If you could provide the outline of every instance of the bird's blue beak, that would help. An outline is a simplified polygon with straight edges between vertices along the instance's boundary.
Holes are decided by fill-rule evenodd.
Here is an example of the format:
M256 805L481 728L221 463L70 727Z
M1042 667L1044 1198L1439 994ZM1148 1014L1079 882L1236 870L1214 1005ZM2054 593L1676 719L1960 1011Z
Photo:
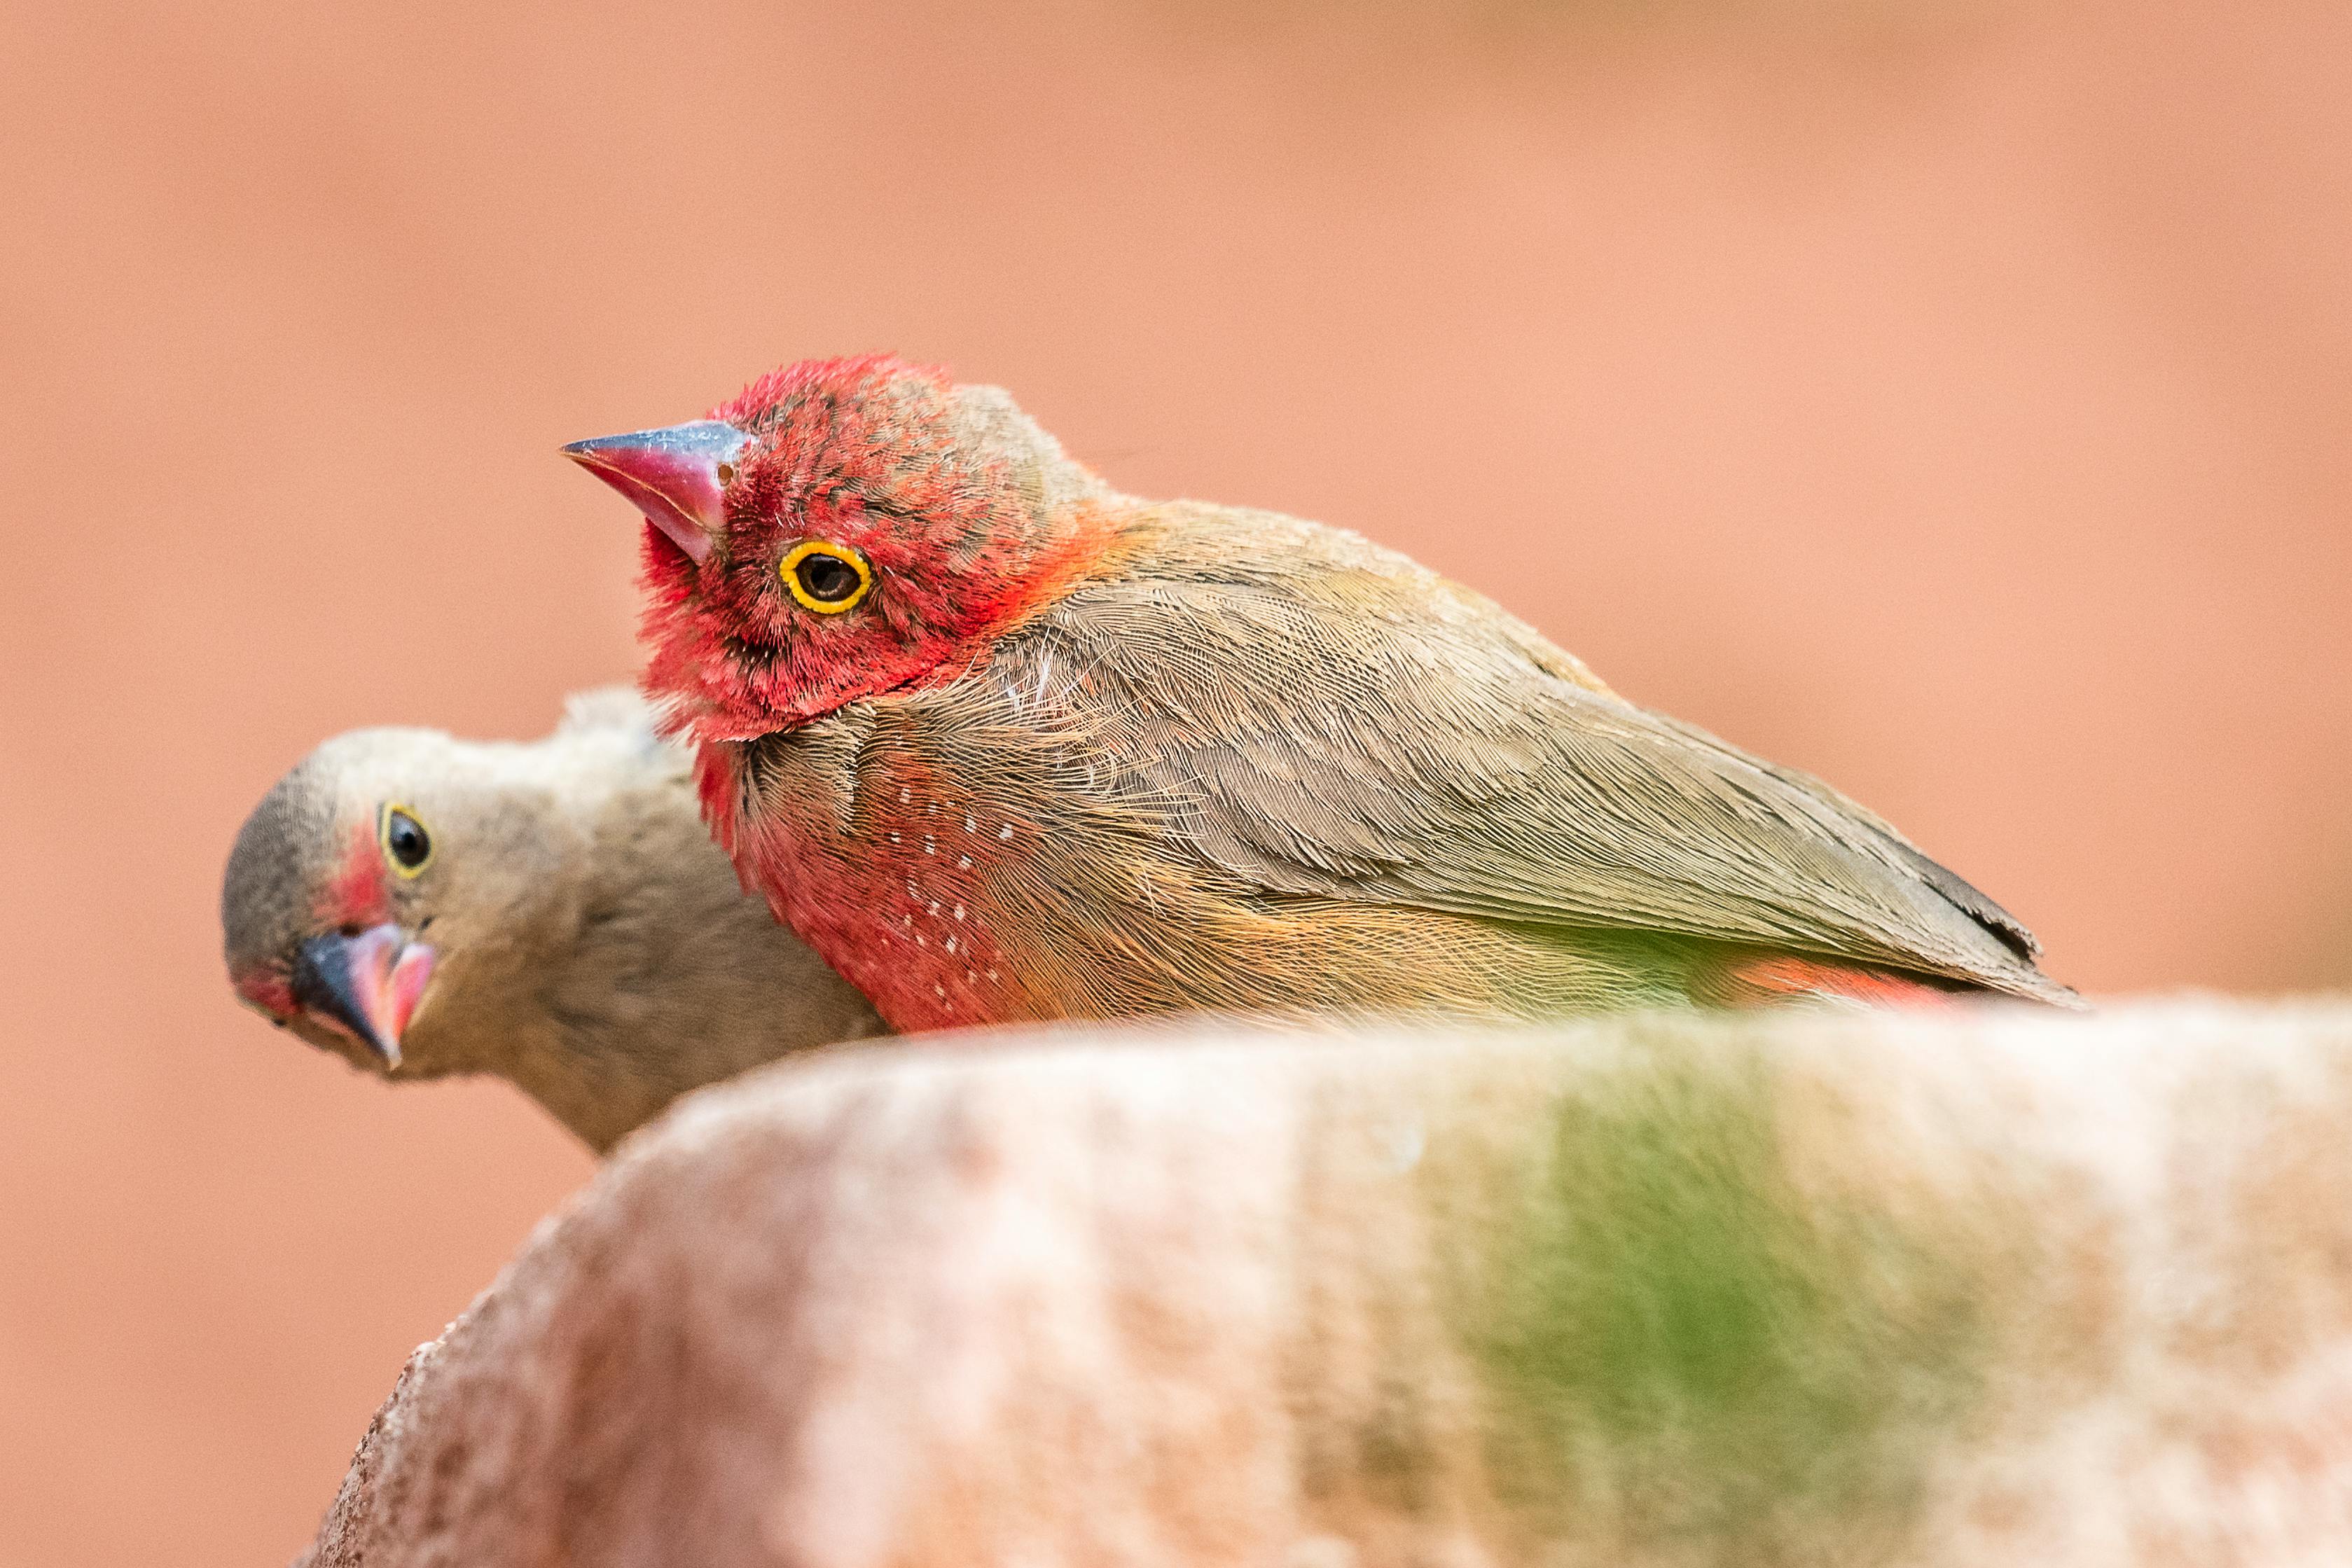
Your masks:
M320 1025L362 1041L393 1069L401 1065L400 1041L432 972L436 955L431 946L409 941L397 926L387 924L349 935L331 931L302 943L291 966L290 988L291 1000Z
M734 460L751 437L723 421L705 420L673 426L576 442L562 450L620 492L696 563L704 560L724 522L723 490L731 477Z

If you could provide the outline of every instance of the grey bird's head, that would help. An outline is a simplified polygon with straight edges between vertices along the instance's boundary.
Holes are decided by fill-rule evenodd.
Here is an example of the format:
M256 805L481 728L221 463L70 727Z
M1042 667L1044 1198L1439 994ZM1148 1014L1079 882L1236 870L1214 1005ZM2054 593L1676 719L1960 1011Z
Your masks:
M700 821L687 753L657 738L648 707L632 693L610 690L574 700L560 729L534 744L472 743L424 728L361 729L326 741L272 787L240 829L225 873L222 908L226 963L237 998L277 1024L372 1072L404 1080L486 1071L512 1080L600 1151L682 1092L801 1047L883 1032L866 1000L747 896Z
M326 742L277 782L243 825L230 856L222 890L225 955L238 998L309 1040L386 1074L404 1066L404 1044L427 999L450 988L433 985L442 957L484 937L499 917L511 915L531 878L511 852L538 837L548 802L517 789L445 734L419 729L383 728L352 732Z

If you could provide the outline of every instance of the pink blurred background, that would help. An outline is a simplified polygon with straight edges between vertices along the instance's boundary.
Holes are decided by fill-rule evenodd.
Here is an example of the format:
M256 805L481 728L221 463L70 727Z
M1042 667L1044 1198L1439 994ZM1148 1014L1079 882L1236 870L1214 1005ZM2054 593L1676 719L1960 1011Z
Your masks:
M630 672L634 528L621 506L553 452L563 440L691 416L774 361L887 347L1009 387L1076 451L1130 489L1268 505L1360 528L1496 595L1581 653L1622 691L1835 780L2034 925L2055 972L2088 988L2341 987L2352 968L2352 14L2338 0L2168 6L2045 3L1031 4L977 20L963 5L310 6L256 0L175 7L31 0L1 57L0 478L10 513L0 615L0 1562L255 1563L303 1543L410 1347L437 1333L590 1163L519 1096L491 1084L390 1091L271 1031L231 1004L217 958L217 873L241 816L283 768L331 731L394 720L519 737L548 728L562 693Z

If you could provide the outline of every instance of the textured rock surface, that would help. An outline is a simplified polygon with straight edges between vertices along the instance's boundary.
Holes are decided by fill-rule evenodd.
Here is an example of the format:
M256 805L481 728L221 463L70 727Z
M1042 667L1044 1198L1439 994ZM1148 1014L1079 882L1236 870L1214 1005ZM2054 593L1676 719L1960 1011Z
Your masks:
M2182 1004L2073 1019L2035 1014L1641 1019L1530 1036L1357 1040L1048 1036L967 1048L880 1049L780 1068L691 1100L626 1147L441 1340L419 1351L367 1437L320 1534L314 1563L775 1563L804 1568L966 1568L974 1564L1520 1564L2346 1563L2352 1546L2352 1011Z

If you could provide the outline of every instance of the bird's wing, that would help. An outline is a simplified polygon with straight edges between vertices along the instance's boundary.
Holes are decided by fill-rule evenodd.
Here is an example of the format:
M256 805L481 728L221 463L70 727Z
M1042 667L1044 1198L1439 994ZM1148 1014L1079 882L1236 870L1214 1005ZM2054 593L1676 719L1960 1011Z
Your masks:
M2033 967L2034 940L2012 916L1830 787L1618 699L1565 653L1486 601L1353 536L1256 514L1219 513L1145 572L1079 588L1021 639L1088 688L1078 701L1094 758L1126 774L1121 789L1159 800L1168 830L1216 866L1275 892L1372 900L1538 925L1643 928L1871 961L2057 1001L2073 995Z

